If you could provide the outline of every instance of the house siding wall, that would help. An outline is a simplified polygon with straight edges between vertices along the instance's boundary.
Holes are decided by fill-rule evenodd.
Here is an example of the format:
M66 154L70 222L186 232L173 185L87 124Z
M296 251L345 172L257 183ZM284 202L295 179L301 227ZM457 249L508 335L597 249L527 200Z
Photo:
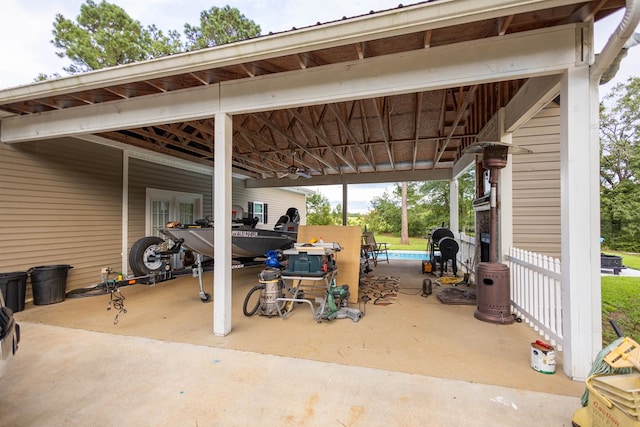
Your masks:
M108 266L116 268L120 265L121 241L121 192L122 154L119 150L71 138L60 138L51 140L23 143L14 145L0 144L0 214L3 243L0 247L1 272L25 271L34 266L67 264L73 266L68 275L67 290L94 285L99 282L101 269ZM27 286L27 302L32 298L31 286Z
M152 188L201 194L203 195L203 216L213 216L212 205L212 176L178 169L137 159L131 159L129 166L129 215L128 244L129 248L138 239L145 236L145 216L146 188ZM280 216L284 214L289 207L295 207L299 209L302 221L304 217L306 208L306 198L304 194L277 188L268 188L260 189L244 187L243 180L234 178L232 185L232 204L242 208L245 215L248 214L248 202L262 202L268 204L268 223L259 227L264 228L272 228Z
M212 176L183 170L138 159L130 158L129 169L128 201L129 205L128 222L128 249L139 239L145 236L146 193L147 188L203 194L203 216L212 216Z
M60 138L51 140L0 145L0 225L4 241L0 248L0 272L25 272L36 266L65 264L74 266L69 271L66 291L92 286L100 282L102 269L108 266L118 270L122 262L122 171L123 155L121 150L73 138ZM146 188L151 188L203 194L203 216L212 215L212 176L183 170L138 159L132 157L129 161L128 234L128 249L138 239L145 236L145 216ZM233 202L246 210L247 201L262 201L269 205L269 222L266 227L272 227L289 206L296 206L304 217L305 195L280 189L245 189L241 180L233 180ZM32 301L32 289L28 284L26 301Z
M233 180L233 204L242 208L247 216L248 202L262 202L268 204L268 213L267 224L260 224L258 228L272 229L280 217L285 214L288 208L294 207L299 210L301 218L301 224L306 224L306 195L278 188L264 188L260 189L252 188L245 188L242 180Z
M533 154L513 155L513 242L516 247L554 257L561 258L561 244L560 143L560 108L553 104L543 110L513 134L513 143L532 149Z

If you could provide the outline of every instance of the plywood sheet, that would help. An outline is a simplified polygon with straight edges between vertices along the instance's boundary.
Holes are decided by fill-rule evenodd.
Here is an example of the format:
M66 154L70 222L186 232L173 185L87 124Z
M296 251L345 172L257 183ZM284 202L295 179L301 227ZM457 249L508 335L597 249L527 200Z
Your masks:
M350 294L349 303L356 304L358 300L358 294L360 263L360 250L362 229L358 226L330 226L308 225L300 225L298 231L298 243L305 243L314 238L326 242L338 242L343 249L336 254L336 264L338 269L338 273L336 277L336 284L339 286L345 284L349 285Z

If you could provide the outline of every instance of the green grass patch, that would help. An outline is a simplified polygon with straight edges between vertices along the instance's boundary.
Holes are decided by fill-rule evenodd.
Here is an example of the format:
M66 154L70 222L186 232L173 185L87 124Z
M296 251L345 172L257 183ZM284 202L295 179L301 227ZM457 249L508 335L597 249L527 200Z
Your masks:
M640 343L640 305L638 302L640 295L640 277L602 276L602 307L603 347L609 344L618 338L608 320L615 320L624 336L628 336Z
M390 234L375 234L374 236L377 243L381 243L384 242L390 245L389 249L392 250L422 251L426 251L427 245L428 240L422 237L416 236L409 239L410 244L406 245L400 244L400 237L394 236Z

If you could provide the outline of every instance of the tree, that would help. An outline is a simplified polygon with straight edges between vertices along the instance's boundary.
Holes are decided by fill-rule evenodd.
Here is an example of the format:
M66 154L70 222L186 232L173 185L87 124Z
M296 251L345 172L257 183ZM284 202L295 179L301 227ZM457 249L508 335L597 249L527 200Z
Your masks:
M336 225L343 225L343 219L342 217L343 213L342 206L341 204L337 204L335 208L333 210L331 214L333 220L333 224Z
M396 235L401 235L403 226L402 224L403 208L402 197L402 184L396 184L391 193L385 192L381 196L372 198L371 204L373 209L366 217L366 224L372 231L380 233L392 233ZM416 236L424 234L425 224L424 219L426 215L424 202L422 204L422 195L418 192L419 184L415 183L407 183L406 204L406 214L407 236Z
M380 233L399 233L401 225L399 220L401 212L400 213L400 208L395 198L386 191L380 196L372 197L371 203L372 209L366 217L365 225L369 231Z
M103 0L99 4L92 0L88 0L80 8L80 12L75 22L58 13L55 18L52 43L58 50L55 54L62 58L68 57L72 65L63 68L67 73L74 74L141 61L176 53L208 47L240 40L260 35L260 27L240 13L238 9L227 6L223 8L213 7L208 11L202 11L200 15L200 26L184 25L186 43L182 44L182 36L177 30L170 30L166 34L154 25L143 27L139 21L133 19L120 7ZM49 77L41 73L36 80L45 79Z
M61 58L68 57L73 64L62 69L72 74L140 61L180 51L179 33L171 32L167 35L153 26L143 28L139 21L134 20L119 6L103 1L97 4L92 0L88 0L81 7L76 23L60 14L55 16L52 45L61 50L55 54Z
M458 196L459 214L458 214L460 230L471 234L475 233L475 211L473 207L473 201L475 197L475 169L471 168L458 178L458 186L459 192Z
M426 181L421 184L419 190L429 208L426 220L428 226L432 229L443 225L447 226L449 222L450 212L450 190L449 181Z
M600 107L600 143L601 209L601 232L607 246L614 249L640 252L640 187L637 182L640 177L640 145L638 139L640 135L640 77L628 78L626 84L617 84L604 99Z
M215 6L208 10L200 12L200 26L192 26L185 23L184 30L187 40L186 49L188 51L215 46L259 36L261 31L260 26L248 19L237 9L227 5L221 8Z
M307 197L306 201L307 217L306 222L310 225L334 225L334 216L331 211L331 207L327 197L318 192Z
M401 186L401 237L400 244L407 245L409 244L408 223L408 214L407 212L408 208L407 204L408 194L408 182L403 182Z

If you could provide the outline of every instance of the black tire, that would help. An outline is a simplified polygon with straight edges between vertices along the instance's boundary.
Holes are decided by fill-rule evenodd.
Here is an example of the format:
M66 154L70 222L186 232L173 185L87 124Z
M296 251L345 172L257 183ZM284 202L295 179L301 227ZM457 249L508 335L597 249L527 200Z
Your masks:
M132 245L129 255L129 265L134 275L139 276L143 276L161 270L162 264L161 260L156 254L156 247L163 242L163 239L153 236L149 236L140 239Z
M243 307L243 312L245 316L250 317L254 315L258 309L260 305L260 294L257 296L255 304L251 310L247 309L253 304L250 301L253 295L258 291L265 289L265 285L263 284L256 285L249 291L244 300Z

